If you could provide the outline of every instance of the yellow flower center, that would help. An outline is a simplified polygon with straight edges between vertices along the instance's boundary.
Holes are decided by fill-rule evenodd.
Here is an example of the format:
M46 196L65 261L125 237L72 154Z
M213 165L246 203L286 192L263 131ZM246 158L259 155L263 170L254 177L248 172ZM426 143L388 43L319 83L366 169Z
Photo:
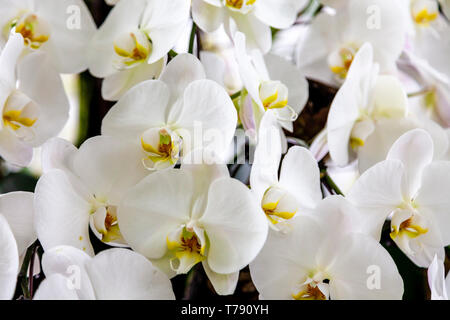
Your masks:
M298 300L327 300L329 297L329 289L328 279L323 272L319 271L315 272L311 272L304 282L296 289L292 295L293 299Z
M129 68L133 67L137 64L145 62L151 53L152 49L152 44L150 39L147 34L140 30L123 34L117 38L114 42L114 50L119 58L115 63L116 68L120 70Z
M331 53L328 60L330 70L335 74L338 80L343 80L345 79L353 61L356 54L357 50L354 45L349 45Z
M274 225L285 221L290 219L294 217L297 212L297 205L296 201L291 194L277 187L270 187L265 192L261 202L261 206L268 220Z
M12 130L16 136L23 140L31 140L34 136L34 127L39 115L39 107L29 97L17 90L14 90L7 99L3 107L2 117L3 121L3 127Z
M163 128L152 128L145 132L141 137L141 146L146 155L146 156L143 160L144 166L150 169L155 169L155 166L168 166L175 165L179 159L181 144L181 139L175 132L171 132L169 129Z
M23 126L28 127L32 127L36 121L38 119L33 119L25 117L22 117L22 110L12 110L8 111L3 112L3 121L4 125L13 129L13 130L17 130L21 128Z
M428 228L424 228L417 224L413 224L413 219L412 217L402 222L398 227L394 225L392 227L392 232L390 233L390 237L394 240L398 237L405 236L405 235L411 238L415 238L419 236L428 232Z
M296 300L327 300L327 298L322 292L318 286L313 284L308 284L305 288L304 290L300 291L296 294L293 294L292 297Z
M206 259L206 240L204 239L205 233L202 229L199 231L203 233L203 237L197 235L195 231L185 226L168 235L166 240L168 249L174 257L170 259L171 268L179 274L182 273L186 273L196 264Z
M15 31L23 36L25 45L33 49L39 49L43 44L49 40L50 36L50 29L49 25L35 14L24 14L22 17L14 19L9 25L9 30L11 27L15 27Z
M238 11L242 13L247 13L252 9L254 4L255 4L256 0L225 0L225 5L229 8L233 10Z

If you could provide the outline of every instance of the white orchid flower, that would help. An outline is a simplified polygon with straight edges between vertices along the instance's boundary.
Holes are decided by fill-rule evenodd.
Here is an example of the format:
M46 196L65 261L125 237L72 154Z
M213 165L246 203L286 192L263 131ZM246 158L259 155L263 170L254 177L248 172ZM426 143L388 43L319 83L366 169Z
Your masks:
M45 252L42 261L42 265L46 278L40 285L33 300L168 300L175 300L171 284L166 275L157 269L144 257L130 250L124 249L111 249L104 251L93 257L78 249L68 246L59 246Z
M169 63L160 80L150 80L139 84L126 93L108 113L103 120L102 133L110 136L127 139L142 155L143 166L151 170L155 170L174 166L178 161L189 154L195 149L203 148L220 156L226 152L231 144L236 127L237 121L236 110L229 96L223 88L214 81L205 79L205 73L202 65L198 59L189 54L180 54ZM204 159L198 159L199 163Z
M444 161L433 161L433 142L429 134L421 129L415 129L404 134L395 142L389 152L386 160L381 162L364 172L354 185L348 194L348 199L358 207L364 230L379 240L384 221L391 215L391 237L403 252L416 264L421 267L428 267L436 253L441 260L444 255L444 246L450 244L449 232L450 224L450 215L447 192L447 178L450 174L450 162Z
M36 239L33 222L34 215L33 202L33 194L28 192L11 192L6 194L0 195L0 300L12 299L15 291L19 269L20 256L24 256L27 249Z
M26 48L26 52L43 52L48 55L49 60L59 73L79 73L87 69L88 63L85 54L79 54L85 52L96 29L95 23L84 1L79 0L0 0L0 6L2 10L0 14L0 47L3 47L10 35L10 31L22 34Z
M279 136L279 132L274 125L270 126L270 114L264 115L261 126L265 129L261 129L256 149L250 177L250 182L251 188L267 217L269 224L274 230L287 232L290 228L290 221L298 214L302 214L306 211L312 210L322 198L320 183L320 171L317 162L309 151L302 147L295 146L290 148L283 160L280 172L280 178L278 176L281 154L281 146ZM265 124L269 121L269 125Z
M270 110L275 114L278 121L282 139L285 140L285 135L282 131L282 128L292 132L293 128L293 124L304 107L308 99L308 83L300 70L290 63L282 58L268 54L264 58L259 50L253 50L250 57L247 54L245 40L245 34L238 32L235 37L235 53L244 87L245 88L238 99L240 119L245 129L253 131L256 136L261 119L266 111ZM283 152L287 151L287 144L284 140L283 145Z
M192 0L192 14L194 22L205 32L213 32L223 25L229 36L233 39L237 31L245 33L249 48L254 49L259 48L264 54L270 50L272 43L271 27L279 29L284 29L290 27L294 22L298 12L304 5L306 1L290 0Z
M170 276L187 273L194 265L201 262L217 293L224 295L233 293L237 283L239 271L252 261L264 244L267 236L268 226L265 216L250 190L243 184L237 180L230 178L225 165L182 165L181 169L169 169L151 174L128 192L119 206L118 215L120 228L127 242L136 251L151 259L153 263Z
M386 119L400 119L406 117L408 111L407 96L399 80L392 76L378 74L379 69L378 64L373 62L373 51L371 43L366 43L359 49L349 70L346 80L335 97L330 109L327 122L328 142L330 154L334 162L341 166L348 164L352 156L352 151L357 152L360 146L364 146L366 140L375 129L377 120Z
M345 5L341 6L334 15L324 12L319 14L307 28L306 33L299 41L296 51L296 63L305 73L309 77L327 83L339 85L344 81L357 52L365 42L371 43L374 49L374 59L380 65L380 69L383 73L396 71L395 63L402 51L406 36L407 18L400 5L397 1L374 0L345 0Z
M190 1L182 0L128 0L117 3L93 39L89 54L90 58L89 70L96 77L105 78L102 88L102 95L104 99L114 101L120 99L124 93L137 84L145 80L154 79L159 77L165 65L168 52L174 47L187 25L189 16Z
M270 232L266 244L259 255L250 265L251 276L260 295L260 299L306 300L373 299L401 299L403 292L403 282L394 262L386 250L374 239L361 233L353 232L354 226L349 218L353 213L354 208L349 205L345 199L339 196L330 196L318 204L312 215L299 215L293 219L291 233Z
M417 73L416 79L422 86L424 88L414 95L416 100L420 108L417 112L424 116L429 118L445 127L450 126L450 76L443 73L439 70L434 69L427 60L418 57L411 52L405 52L405 57L407 57L407 66L410 67Z
M445 277L445 267L443 261L438 259L436 255L435 255L432 262L429 267L427 272L428 278L428 283L430 288L431 294L431 300L449 300L450 290L450 276Z
M149 173L141 164L141 156L138 150L127 142L116 138L100 136L89 139L83 143L79 150L75 151L70 148L63 149L64 144L58 140L53 140L45 147L43 159L48 159L60 152L60 159L53 157L54 163L43 163L46 170L39 180L35 191L35 207L36 211L35 226L40 242L45 250L61 245L69 245L84 251L89 255L93 255L93 251L89 236L89 225L98 238L111 245L124 245L117 219L117 207L124 192L134 185Z
M450 22L440 13L438 1L434 0L412 0L404 2L405 9L409 17L410 27L409 35L405 51L413 54L422 59L427 60L430 65L436 70L450 77L450 65L448 62L448 53L450 50ZM417 67L422 68L419 64Z
M7 161L19 166L26 166L30 163L33 153L33 148L42 145L45 141L59 133L68 119L69 103L66 96L60 76L49 63L45 54L37 53L27 56L18 63L18 60L24 50L24 39L20 33L12 33L0 56L0 109L2 113L2 120L0 124L0 155Z

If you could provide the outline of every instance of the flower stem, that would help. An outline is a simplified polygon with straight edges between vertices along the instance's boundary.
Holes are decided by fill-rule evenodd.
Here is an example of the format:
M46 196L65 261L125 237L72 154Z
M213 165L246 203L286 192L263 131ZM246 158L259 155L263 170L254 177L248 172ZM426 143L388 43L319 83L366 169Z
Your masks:
M325 184L338 195L344 195L340 189L329 175L327 171L326 170L322 170L321 173L321 178L325 180Z
M193 23L191 32L190 37L188 53L193 54L194 46L194 42L196 34L197 26L195 23Z
M233 100L237 98L241 95L241 91L239 91L235 93L230 96L231 100Z
M31 280L32 276L27 278L27 272L31 262L35 255L36 250L38 246L38 241L36 241L27 249L19 274L19 278L21 279L20 284L22 289L23 295L25 299L31 299L32 297L30 290L30 289L33 290ZM29 274L32 275L32 269Z

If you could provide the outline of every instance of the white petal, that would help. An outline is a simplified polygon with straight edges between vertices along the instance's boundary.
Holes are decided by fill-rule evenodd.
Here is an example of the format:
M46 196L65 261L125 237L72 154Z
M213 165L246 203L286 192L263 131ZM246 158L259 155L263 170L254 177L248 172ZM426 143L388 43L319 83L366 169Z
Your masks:
M90 278L95 289L96 299L101 300L174 300L175 298L170 281L167 276L157 269L144 257L132 251L125 249L110 249L100 253L89 262L86 267Z
M375 129L366 140L363 146L359 147L357 151L358 157L358 166L361 173L377 163L384 160L393 144L400 136L408 131L418 127L417 123L408 118L403 119L382 119L376 122Z
M296 286L304 282L309 273L315 266L316 254L321 247L322 241L326 236L326 234L319 224L311 218L306 216L300 215L293 220L293 231L286 234L278 232L269 232L269 236L265 245L262 251L250 265L251 277L259 293L266 299L292 299Z
M220 7L210 4L203 0L192 0L192 16L194 21L203 31L208 32L212 32L218 29L221 25L226 16L226 13L223 7Z
M401 277L393 260L389 254L377 241L370 237L360 234L353 234L347 236L335 251L336 257L335 263L328 270L331 276L330 283L330 291L331 299L394 299L401 299L403 295L403 282Z
M208 196L208 204L204 214L200 219L199 222L204 228L210 241L210 245L207 260L210 267L213 271L224 274L227 274L239 271L254 259L261 249L266 239L268 230L268 225L264 214L248 188L237 180L224 178L217 180L211 184Z
M402 178L404 174L404 166L399 160L387 160L377 164L366 171L362 175L355 183L347 196L348 200L357 206L360 215L361 226L366 232L372 235L375 239L379 239L381 235L381 229L385 220L394 209L403 202L402 189Z
M8 41L1 52L0 59L0 67L2 71L0 78L11 86L15 86L16 77L15 74L15 70L17 62L23 50L24 46L24 41L22 35L18 33L12 33L10 36Z
M11 132L3 129L0 133L0 154L6 161L11 163L15 165L23 167L28 166L32 159L33 155L33 148L25 143L21 141Z
M17 281L17 275L19 267L19 259L17 246L12 232L5 218L0 213L0 300L7 300L12 299L15 289Z
M121 98L106 115L103 119L102 126L102 134L134 139L139 142L140 136L148 128L160 126L164 125L166 121L169 97L170 95L168 87L162 81L154 80L150 80L141 83L134 87Z
M105 100L112 101L117 101L128 91L137 84L147 80L158 79L165 65L165 59L161 59L152 64L149 64L145 62L141 63L139 66L112 74L106 77L103 82L102 89L102 96Z
M438 228L445 246L450 245L450 235L449 231L450 227L450 200L447 194L450 187L450 162L438 161L440 162L434 162L424 168L421 180L422 180L420 188L414 201L419 206L419 210L424 210L430 213L436 219Z
M445 267L443 261L439 260L436 255L430 265L427 272L428 278L428 282L431 293L431 300L448 300L447 291L445 285Z
M58 135L63 128L67 121L69 116L69 102L64 89L62 81L60 76L50 63L49 58L41 53L26 56L18 65L18 78L20 82L18 89L34 101L39 107L39 116L36 122L33 126L34 134L33 140L29 142L32 146L36 147L41 145L50 138Z
M300 114L304 107L308 99L309 92L308 89L309 85L301 70L286 60L280 57L268 53L265 57L265 61L270 75L270 79L280 81L287 86L289 91L288 102L289 106L293 108L297 114Z
M320 183L320 170L317 162L309 151L302 147L294 146L289 149L283 161L280 174L280 185L291 192L297 198L299 205L303 208L314 208L317 204L322 199L322 195Z
M46 278L39 286L32 300L80 300L75 290L70 289L68 285L68 278L60 274L53 274Z
M259 94L259 87L262 79L260 77L250 59L247 53L246 44L246 37L242 32L237 32L234 37L235 47L235 53L236 61L238 65L241 78L245 87L249 93L252 99L263 109L262 103Z
M44 174L45 173L53 169L70 170L72 166L71 162L73 155L77 152L77 148L70 142L64 139L60 138L52 138L45 143L42 147L41 156L41 160Z
M225 79L227 70L227 66L224 58L213 52L207 51L200 51L200 59L204 67L205 74L207 79L213 80L225 88Z
M96 26L91 14L86 4L81 0L66 0L55 2L52 0L44 0L40 1L35 1L35 13L51 25L51 33L49 41L49 50L42 48L50 54L54 65L60 73L79 73L87 69L88 65L87 56L79 52L85 52L96 30Z
M61 245L69 245L80 249L93 256L93 250L89 240L89 218L92 206L88 201L87 197L78 193L66 173L60 170L52 170L41 177L38 182L35 192L35 226L38 237L44 249L45 250Z
M135 250L149 258L156 259L163 257L167 250L167 245L166 241L168 234L189 220L191 207L194 202L194 194L195 184L191 174L182 170L170 169L155 172L143 180L128 192L124 197L118 210L118 220L121 232L129 245Z
M275 28L280 29L284 29L289 27L296 21L298 5L295 0L265 0L263 1L258 1L255 5L255 16L263 22Z
M272 44L271 31L270 27L264 23L259 20L256 16L251 13L245 15L238 13L232 12L230 15L236 25L236 29L246 35L248 49L260 49L263 53L267 53L270 49ZM235 32L231 31L230 32L233 36Z
M201 129L203 148L212 150L218 155L222 155L232 142L237 123L237 112L229 96L223 88L215 82L211 80L198 80L191 83L185 90L183 108L179 114L170 114L169 118L169 122L191 134L190 138L195 138L196 131ZM183 152L193 149L192 142L186 140L188 150L185 143ZM183 132L179 133L183 136Z
M95 195L97 199L105 199L109 205L118 205L123 194L150 173L142 165L142 155L141 150L134 145L123 140L107 136L98 136L89 139L83 143L73 160L73 169L76 174Z
M148 59L148 63L153 63L161 58L169 52L172 47L174 47L180 37L187 26L190 10L190 1L180 0L165 1L157 0L148 0L148 3L143 14L141 27L146 30L152 42L152 51Z
M337 93L330 108L327 121L327 137L330 155L335 163L340 166L346 165L349 161L349 143L351 132L355 122L359 116L359 104L354 95L355 90L357 90L352 82L346 82Z
M116 56L114 49L114 42L118 36L126 32L131 32L138 28L141 17L146 5L147 0L131 0L129 1L121 1L113 8L105 21L94 36L89 49L89 70L94 76L102 78L117 72L117 69L114 67L113 62Z
M29 192L12 192L6 194L0 195L0 214L6 218L17 242L17 246L19 251L19 255L24 254L26 250L37 238L34 228L34 209L33 205L34 197L33 193Z
M277 121L272 112L266 112L261 120L258 139L258 143L255 150L250 179L250 183L252 190L255 194L258 201L261 201L265 191L270 187L274 185L278 182L278 173L281 156L281 152L282 148L281 144L280 131L277 125Z
M388 75L379 75L374 86L372 93L374 97L372 113L372 117L384 117L401 118L406 116L408 111L408 105L407 96L402 84L396 77Z
M405 169L405 174L403 178L403 196L411 198L415 195L420 185L423 168L432 162L433 156L433 142L430 136L426 131L419 129L415 129L404 134L393 144L387 155L387 159L396 159L402 161Z
M215 272L211 270L207 262L203 262L203 266L206 274L211 282L217 294L222 295L232 295L236 288L238 281L239 276L239 272L228 274L220 274Z
M64 277L65 281L65 289L68 292L72 291L79 299L84 300L95 299L95 293L88 275L86 271L86 265L91 259L91 257L83 251L70 246L57 246L45 251L42 260L42 266L46 278L50 278L55 275L60 275ZM50 290L52 291L60 289L58 283L51 283L46 285L50 288L44 290ZM52 299L57 299L57 297L53 297ZM50 299L50 297L46 297L46 299Z
M178 98L182 98L185 90L191 82L207 78L206 77L205 72L201 62L194 56L190 54L179 54L172 60L169 63L161 76L160 80L166 83L169 88L171 96L171 100L170 104L173 104Z

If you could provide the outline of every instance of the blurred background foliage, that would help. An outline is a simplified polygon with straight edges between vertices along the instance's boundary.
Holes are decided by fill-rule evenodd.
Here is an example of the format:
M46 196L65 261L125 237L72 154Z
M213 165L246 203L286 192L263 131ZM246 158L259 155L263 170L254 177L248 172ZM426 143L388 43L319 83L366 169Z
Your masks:
M80 146L86 139L100 134L101 124L102 119L114 103L104 101L101 96L101 80L94 77L87 70L79 75L71 75L63 77L71 103L71 120L61 136L72 141L76 146ZM208 300L222 301L237 300L254 300L258 299L258 293L252 283L248 267L241 271L238 286L233 296L223 297L216 295L200 263L187 274L175 277L172 281L177 299ZM290 135L290 142L299 141L303 144L310 144L312 140L325 126L329 107L336 93L337 89L309 79L309 101L294 125L294 133ZM404 299L411 300L421 300L430 298L430 293L428 287L426 269L417 268L398 248L389 237L389 223L385 223L381 243L389 252L395 261L404 281L405 288ZM36 162L28 168L22 169L14 168L2 161L0 165L0 192L5 193L13 191L28 191L33 192L40 173L38 157L39 151L37 151ZM37 241L28 251L24 261L24 265L19 275L19 283L16 293L15 299L29 299L44 276L41 272L31 277L29 265L39 265L42 249ZM107 16L111 8L102 0L85 0L93 15L96 24L100 26ZM248 185L251 164L229 165L231 175ZM97 239L91 231L91 238L96 252L110 248ZM449 259L450 251L447 247L446 271L450 266ZM321 7L316 7L311 15L317 14ZM273 30L274 36L278 30Z

